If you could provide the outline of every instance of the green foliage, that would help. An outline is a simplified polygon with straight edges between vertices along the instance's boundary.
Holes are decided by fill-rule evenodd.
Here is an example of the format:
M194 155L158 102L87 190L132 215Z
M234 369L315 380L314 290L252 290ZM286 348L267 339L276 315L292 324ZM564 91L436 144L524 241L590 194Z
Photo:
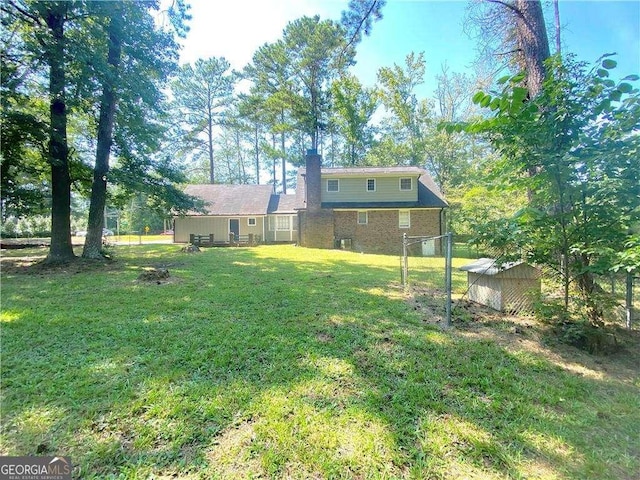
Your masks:
M213 57L208 59L198 59L194 65L188 64L182 66L171 85L174 101L172 107L174 117L180 128L178 141L181 143L180 154L190 156L196 164L201 158L206 158L210 168L209 182L214 184L214 143L217 130L224 122L225 114L231 105L234 86L238 76L231 70L229 62L223 57Z
M49 7L65 6L66 11L64 34L64 72L67 116L68 164L73 187L85 195L88 191L94 162L100 100L104 85L114 85L118 101L114 122L113 155L116 159L115 168L107 179L112 184L121 179L128 179L121 187L136 189L139 185L156 186L154 195L170 197L174 193L168 177L159 182L159 175L169 172L168 164L154 159L163 143L166 121L164 95L161 89L177 64L177 45L173 35L184 35L188 8L179 0L164 12L170 20L160 27L153 16L160 10L160 2L42 2L18 1L3 5L3 39L11 48L2 57L2 137L2 177L3 213L15 215L29 214L50 208L50 181L44 174L49 169L46 133L51 126L48 116L47 69L42 60L49 58L52 39L38 18ZM108 41L107 28L114 13L117 8L124 18L120 35L122 43L122 61L118 68L108 65Z
M333 80L343 73L354 62L355 50L345 42L343 27L330 20L322 20L316 15L315 17L303 17L288 24L283 33L282 41L287 54L290 75L289 77L292 94L290 108L291 114L300 129L309 136L311 148L316 149L318 145L318 134L325 129L328 122L330 87Z
M623 251L613 252L613 260L614 264L612 270L615 272L622 270L630 273L635 272L640 272L640 235L634 234L625 242Z
M503 158L494 166L494 178L499 178L505 187L529 192L529 207L504 222L512 226L509 235L498 236L494 243L503 243L505 250L522 252L531 261L548 266L563 274L565 289L574 282L587 304L591 321L597 324L602 314L596 298L597 292L594 275L604 274L616 268L616 259L627 258L623 253L630 249L630 229L640 221L640 183L637 178L640 167L640 137L637 133L640 123L640 101L638 90L625 81L617 84L595 69L588 72L585 66L568 58L561 65L556 59L548 63L548 77L536 99L527 99L527 91L520 87L521 75L500 80L504 87L501 92L473 96L474 102L489 107L494 113L490 118L466 125L466 131L485 134ZM486 241L498 233L494 224L488 224L485 232L481 229L478 237ZM604 59L599 67L608 71L615 67L614 60ZM566 262L566 268L559 268L562 257Z
M1 38L5 48L0 58L2 74L0 78L0 136L2 140L2 149L0 153L0 176L1 216L4 221L10 216L20 217L44 212L47 206L46 200L50 192L45 161L47 146L47 104L40 98L33 98L26 94L27 90L33 86L29 73L21 61L21 53L11 40L16 36L11 34L16 27L10 20L9 15L3 15Z
M348 9L342 12L341 23L349 40L349 44L357 44L361 40L363 32L367 37L371 32L373 22L382 19L382 9L386 3L386 0L349 0Z
M362 164L373 142L374 129L370 122L378 104L374 89L365 89L354 75L345 75L333 82L331 87L332 103L332 115L331 120L336 126L344 141L344 147L339 164L347 166L354 166Z
M404 154L399 157L390 152L386 152L382 155L377 154L378 159L377 164L381 164L381 160L387 157L393 162L388 165L408 164L419 166L424 164L426 153L427 130L432 122L432 114L431 107L426 100L419 100L415 91L416 87L424 82L425 65L424 52L417 55L412 52L406 56L404 65L395 65L391 67L382 67L378 72L378 80L379 86L378 93L381 102L389 114L384 122L387 127L383 130L381 145L397 143L404 150Z

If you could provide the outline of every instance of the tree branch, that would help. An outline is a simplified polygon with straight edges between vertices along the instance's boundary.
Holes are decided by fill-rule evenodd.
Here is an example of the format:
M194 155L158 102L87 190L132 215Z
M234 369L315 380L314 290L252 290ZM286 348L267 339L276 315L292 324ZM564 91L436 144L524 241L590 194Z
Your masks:
M18 12L25 17L29 18L35 23L42 26L41 18L35 15L20 7L12 0L10 0L8 3ZM9 14L14 14L8 9L3 6L1 10Z
M499 4L504 6L511 10L518 16L524 20L524 16L523 16L522 12L513 5L505 1L501 0L485 0L490 3Z
M521 52L522 50L521 48L517 48L506 52L501 52L503 53L497 52L494 54L497 56L503 56L510 55L514 53Z
M341 57L346 51L346 50L352 46L359 34L367 18L371 15L379 0L373 0L368 10L365 15L361 18L359 23L356 29L350 39L340 52L339 57Z

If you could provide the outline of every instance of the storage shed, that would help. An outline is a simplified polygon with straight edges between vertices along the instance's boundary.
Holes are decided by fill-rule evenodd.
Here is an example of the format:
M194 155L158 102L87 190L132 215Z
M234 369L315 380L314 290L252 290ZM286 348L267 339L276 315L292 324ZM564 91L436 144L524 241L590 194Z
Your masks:
M463 271L468 271L468 295L470 300L490 307L498 311L515 312L530 311L532 307L532 293L541 291L540 270L523 262L496 263L496 259L488 258L482 258L460 268Z

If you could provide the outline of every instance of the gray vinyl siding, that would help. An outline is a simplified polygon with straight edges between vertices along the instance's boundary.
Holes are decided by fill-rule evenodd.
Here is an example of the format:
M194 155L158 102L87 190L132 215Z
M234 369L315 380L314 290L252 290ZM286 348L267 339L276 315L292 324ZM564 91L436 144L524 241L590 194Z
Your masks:
M219 242L225 242L229 240L229 218L239 219L239 225L240 235L246 235L251 234L258 235L263 239L264 231L264 217L256 216L250 216L256 219L256 226L248 226L248 216L242 216L220 217L214 216L192 216L188 217L176 217L175 220L174 232L175 242L180 243L188 243L190 234L205 235L214 234L214 241Z
M377 177L373 176L365 177L331 177L329 178L339 180L339 192L327 192L327 178L322 178L322 183L321 202L416 202L418 198L417 178L412 176L412 189L409 191L400 191L400 178L410 178L409 174L404 176L390 177ZM367 180L372 178L376 179L376 192L367 191Z

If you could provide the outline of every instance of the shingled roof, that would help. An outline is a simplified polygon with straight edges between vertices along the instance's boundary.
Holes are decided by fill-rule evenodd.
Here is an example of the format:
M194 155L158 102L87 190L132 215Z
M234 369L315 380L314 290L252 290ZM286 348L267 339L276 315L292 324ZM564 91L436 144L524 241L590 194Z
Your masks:
M297 213L295 208L296 204L296 195L294 194L287 195L283 194L272 194L268 209L268 214L293 214Z
M233 185L211 184L201 184L199 185L188 185L185 189L185 193L201 199L205 202L205 215L218 216L247 215L267 215L273 189L271 185Z

